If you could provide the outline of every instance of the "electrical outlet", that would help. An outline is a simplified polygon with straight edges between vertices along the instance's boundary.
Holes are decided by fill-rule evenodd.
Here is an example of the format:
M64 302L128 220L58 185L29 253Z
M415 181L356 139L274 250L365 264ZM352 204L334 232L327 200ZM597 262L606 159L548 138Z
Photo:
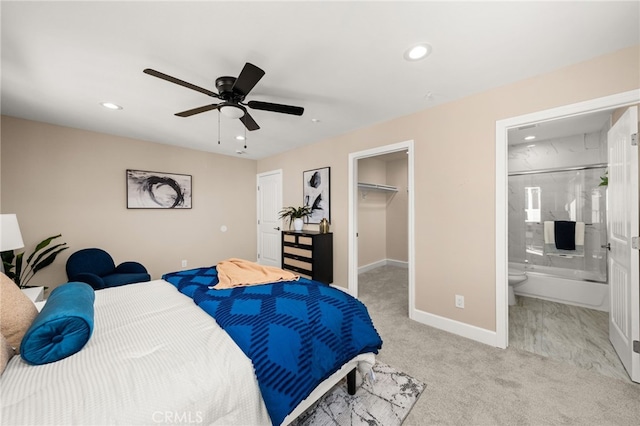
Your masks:
M186 268L188 263L187 260L182 260L181 264L184 269L185 266Z
M464 308L464 296L460 295L456 295L455 298L455 306L458 308Z

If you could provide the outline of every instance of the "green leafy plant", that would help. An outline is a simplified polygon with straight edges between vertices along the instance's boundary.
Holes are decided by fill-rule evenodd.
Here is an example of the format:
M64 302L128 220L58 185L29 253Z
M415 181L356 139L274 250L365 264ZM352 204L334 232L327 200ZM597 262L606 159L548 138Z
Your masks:
M294 207L290 206L282 209L279 213L279 218L287 220L289 223L290 228L292 223L296 218L301 218L303 219L311 215L312 211L310 206Z
M5 274L17 284L21 288L25 288L29 282L37 272L53 263L58 254L68 248L65 243L59 243L49 247L50 243L55 239L61 237L61 233L57 235L47 238L39 243L31 254L26 258L26 265L23 265L23 259L25 252L22 252L16 255L13 250L7 251L0 253L5 271Z
M601 181L599 185L600 186L608 186L608 170L606 170L603 176L600 177Z

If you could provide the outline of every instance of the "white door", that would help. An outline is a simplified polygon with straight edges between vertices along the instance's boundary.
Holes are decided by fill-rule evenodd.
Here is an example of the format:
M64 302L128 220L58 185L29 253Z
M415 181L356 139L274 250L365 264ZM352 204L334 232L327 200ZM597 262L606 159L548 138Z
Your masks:
M282 207L282 170L273 171L262 173L257 175L257 216L258 220L257 233L257 241L258 245L257 249L258 263L264 265L281 267L281 232L282 220L278 218L278 214Z
M640 340L640 312L639 251L632 247L633 236L637 239L639 232L638 189L638 146L632 144L632 135L638 133L638 108L634 106L629 108L608 133L609 156L608 173L608 235L610 247L609 258L610 313L609 318L609 338L631 379L636 382L640 382L640 354L634 351L634 343Z

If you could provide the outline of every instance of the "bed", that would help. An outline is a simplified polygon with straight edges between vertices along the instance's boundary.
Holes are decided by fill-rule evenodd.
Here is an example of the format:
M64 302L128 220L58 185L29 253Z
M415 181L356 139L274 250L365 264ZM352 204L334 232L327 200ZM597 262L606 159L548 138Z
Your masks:
M182 286L192 292L191 297L180 292L175 277L168 274L164 279L95 291L93 334L82 350L60 361L37 366L29 365L18 356L11 358L0 380L1 424L143 424L166 423L241 424L288 424L346 375L357 368L363 373L372 367L381 341L329 368L324 376L317 379L293 408L274 417L273 410L265 402L254 364L241 348L206 310L196 305L209 293L216 292L201 282L195 292L192 284ZM307 379L299 382L308 387Z

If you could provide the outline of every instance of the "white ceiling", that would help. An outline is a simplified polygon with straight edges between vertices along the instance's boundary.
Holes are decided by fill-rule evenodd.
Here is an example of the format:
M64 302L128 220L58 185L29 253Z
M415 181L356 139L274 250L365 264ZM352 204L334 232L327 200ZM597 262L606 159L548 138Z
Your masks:
M536 142L524 140L528 136L535 136L535 141L538 142L546 140L590 133L598 132L609 127L613 110L605 110L578 115L561 119L547 121L511 129L508 132L508 145L529 144Z
M300 117L250 109L250 113L262 128L249 133L245 158L261 158L549 71L639 43L640 2L304 2L169 2L155 1L119 2L1 2L1 112L6 115L230 155L243 146L233 138L245 131L240 121L221 118L221 142L218 146L218 114L215 110L183 119L172 114L212 103L211 97L142 73L148 67L214 91L214 79L223 75L237 76L247 61L267 71L247 99L303 106L306 112ZM424 61L408 62L403 59L404 50L417 42L429 42L434 50ZM106 100L124 106L121 111L108 111L98 104Z

